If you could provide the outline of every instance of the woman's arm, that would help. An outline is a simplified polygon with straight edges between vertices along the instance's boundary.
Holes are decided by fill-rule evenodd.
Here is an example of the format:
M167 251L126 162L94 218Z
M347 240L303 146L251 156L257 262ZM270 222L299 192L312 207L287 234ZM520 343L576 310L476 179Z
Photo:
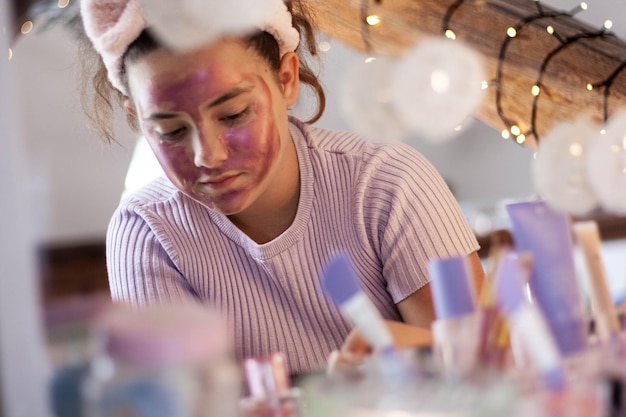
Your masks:
M435 319L435 315L430 284L427 284L397 304L399 310L404 322L412 325L418 327L430 329L431 323ZM485 275L482 265L476 251L467 256L467 260L471 276L474 276L474 285L476 297L480 293Z
M199 298L185 278L176 267L171 257L146 221L133 210L121 208L115 213L109 225L107 236L107 263L110 291L114 301L127 303L139 307L153 303L186 302L198 302Z
M430 327L435 318L435 314L430 285L428 284L397 304L404 322L388 321L386 322L393 336L395 346L399 348L430 346L433 342ZM339 355L335 355L334 361L349 364L357 363L373 350L359 331L355 329L349 334L341 348ZM468 265L471 273L474 278L476 293L478 295L484 279L484 271L477 253L474 252L467 256Z

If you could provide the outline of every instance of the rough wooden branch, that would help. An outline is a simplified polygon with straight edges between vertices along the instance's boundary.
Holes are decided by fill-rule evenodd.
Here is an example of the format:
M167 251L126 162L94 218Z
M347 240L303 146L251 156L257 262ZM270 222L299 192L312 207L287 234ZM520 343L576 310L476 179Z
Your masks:
M602 83L626 61L626 43L610 34L579 40L561 48L548 62L542 75L541 93L536 102L535 135L532 135L532 111L535 98L530 92L540 75L540 69L547 57L561 45L563 40L584 33L597 33L601 28L592 27L569 15L536 19L522 27L515 38L509 41L502 63L500 84L501 114L496 109L496 86L490 87L484 104L476 113L477 117L497 129L504 129L515 123L525 132L530 133L528 145L533 147L535 137L540 138L559 121L572 119L580 114L589 114L596 122L602 122L604 117L604 87L598 86L589 92L586 85ZM368 1L368 13L382 16L382 23L363 32L361 2L357 0L308 0L318 17L319 28L327 34L361 51L384 54L399 54L415 42L428 36L443 34L444 17L455 0L396 0ZM491 0L479 1L465 0L454 12L449 22L449 28L455 32L458 41L465 42L484 55L489 80L495 80L502 46L506 39L507 28L518 25L520 21L539 12L534 0ZM611 87L607 102L609 115L619 106L624 105L626 97L626 70L618 72ZM541 5L545 15L560 12ZM553 26L556 36L548 33L546 27Z

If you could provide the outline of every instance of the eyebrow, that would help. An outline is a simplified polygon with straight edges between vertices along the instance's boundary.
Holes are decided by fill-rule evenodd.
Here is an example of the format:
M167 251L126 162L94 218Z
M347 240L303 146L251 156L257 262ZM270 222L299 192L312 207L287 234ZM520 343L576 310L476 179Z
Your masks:
M207 108L213 108L222 104L245 93L251 92L254 86L249 86L245 87L236 87L230 90L224 94L218 97L206 105ZM158 112L152 114L144 120L161 120L174 118L179 116L175 113L164 113Z

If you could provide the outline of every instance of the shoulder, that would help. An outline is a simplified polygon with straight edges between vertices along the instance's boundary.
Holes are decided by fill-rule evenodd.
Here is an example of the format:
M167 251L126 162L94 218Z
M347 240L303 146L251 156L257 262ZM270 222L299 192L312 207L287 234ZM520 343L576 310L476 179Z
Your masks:
M182 197L182 193L163 175L150 182L137 190L123 197L120 203L120 207L127 207L131 206L136 207L147 207L151 205L170 202L168 201L178 200Z
M386 164L397 165L401 167L408 165L419 165L427 161L414 147L401 143L387 143L375 142L368 138L354 132L342 130L336 130L305 124L296 118L289 118L296 133L294 140L304 140L311 151L321 154L331 154L358 159L367 164L377 165Z
M335 130L312 125L308 125L295 118L291 117L290 120L292 127L292 134L295 140L304 140L307 147L311 150L322 153L352 155L357 155L361 154L371 147L372 143L363 137L353 132L341 130Z
M139 216L147 220L147 217L168 217L182 211L188 211L195 202L186 196L171 183L167 177L163 175L152 181L134 192L123 197L120 202L115 214L117 216Z

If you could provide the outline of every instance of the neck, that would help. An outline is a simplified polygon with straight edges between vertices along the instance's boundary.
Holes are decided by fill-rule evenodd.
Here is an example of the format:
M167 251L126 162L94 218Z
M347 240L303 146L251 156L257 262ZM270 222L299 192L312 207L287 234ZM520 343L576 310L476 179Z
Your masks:
M288 202L280 207L268 207L264 208L260 207L252 212L228 217L233 224L254 241L258 244L263 244L271 241L278 237L290 227L296 216L299 199L299 179L297 182L296 193L290 198Z
M295 144L291 141L279 172L267 191L245 211L228 217L233 224L254 241L259 244L267 243L279 236L289 228L296 217L300 194L300 172Z

